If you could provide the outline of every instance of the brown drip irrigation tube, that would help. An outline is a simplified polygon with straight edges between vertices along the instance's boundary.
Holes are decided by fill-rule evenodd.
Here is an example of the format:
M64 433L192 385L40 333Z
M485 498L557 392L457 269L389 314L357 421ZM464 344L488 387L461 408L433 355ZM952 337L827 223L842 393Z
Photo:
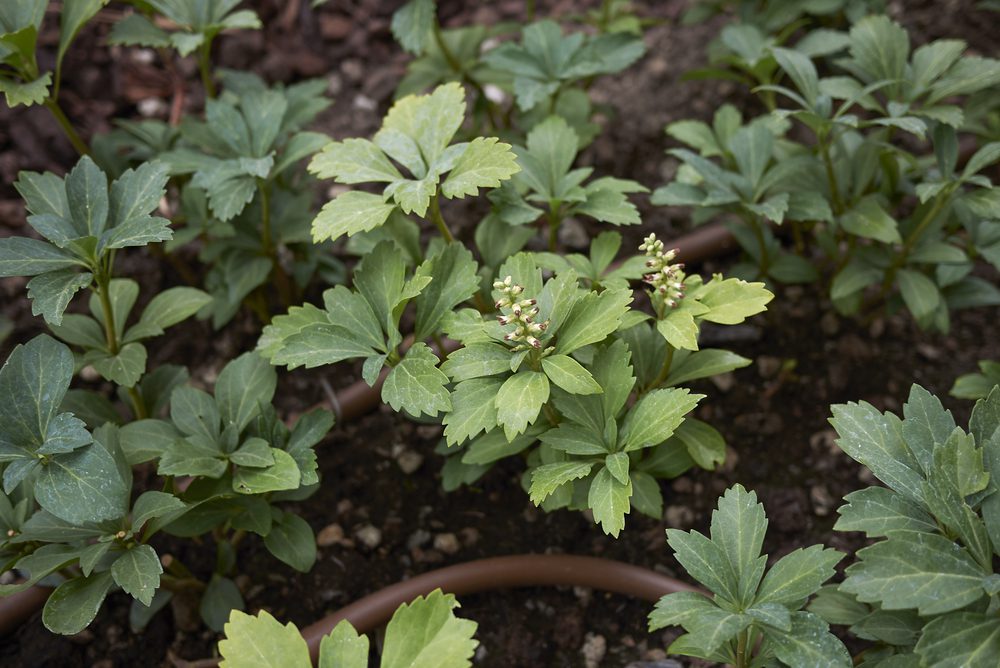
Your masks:
M459 595L478 593L498 589L539 586L582 586L620 594L652 602L669 593L700 590L683 582L648 569L601 558L567 555L518 555L482 559L463 563L422 574L382 589L345 607L302 630L314 662L318 659L320 642L340 621L347 620L361 633L366 633L388 622L398 606L439 588L448 593Z
M588 557L551 555L528 555L478 560L423 574L376 593L303 630L313 654L318 650L319 638L342 619L349 619L362 631L386 622L398 605L440 587L450 593L459 594L504 587L543 585L580 585L655 600L669 591L694 590L689 585L644 569L611 561ZM688 263L697 263L735 249L735 239L722 224L706 225L672 241L670 246L679 249L678 257ZM386 369L372 387L360 379L314 407L332 409L339 423L360 417L378 406ZM35 586L23 591L0 599L0 636L13 631L43 607L52 589L48 587Z

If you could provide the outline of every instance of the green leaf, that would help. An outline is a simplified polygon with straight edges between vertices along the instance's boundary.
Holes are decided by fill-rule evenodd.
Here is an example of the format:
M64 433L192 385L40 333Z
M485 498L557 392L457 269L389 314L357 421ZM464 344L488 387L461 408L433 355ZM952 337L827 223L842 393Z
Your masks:
M415 340L423 340L436 333L444 316L475 294L479 286L477 271L478 267L471 253L460 243L451 243L444 246L419 267L418 274L432 277L431 281L419 293L416 298L416 321L414 336Z
M129 491L119 473L115 460L103 446L96 443L63 455L55 456L41 468L35 487L35 496L41 506L60 519L76 524L121 518L127 510Z
M767 523L763 507L758 501L755 492L748 492L739 484L726 491L719 500L717 509L712 513L711 540L720 547L722 553L728 562L737 584L738 603L748 605L753 601L766 561L760 554Z
M556 333L556 353L566 355L584 346L605 340L609 334L617 329L632 300L632 292L627 289L613 289L609 288L600 293L592 292L577 300L568 316Z
M910 46L907 31L886 16L869 16L854 24L850 32L850 54L857 64L874 80L904 80Z
M233 476L232 486L234 491L243 494L260 494L277 491L298 489L302 477L297 463L290 453L274 448L270 449L275 463L265 468L251 468L243 466L239 466Z
M153 596L160 583L160 575L163 570L156 552L151 546L143 544L135 546L124 553L112 564L111 571L115 582L126 592L148 607L152 602Z
M630 512L630 504L629 500L632 494L632 485L630 480L625 484L614 476L608 468L602 467L594 478L588 494L588 505L592 510L595 522L600 524L604 532L617 538L620 532L625 527L625 515Z
M183 438L182 434L169 422L162 420L147 419L133 422L123 425L119 431L119 437L120 445L130 465L136 465L160 457L171 447L174 442Z
M929 316L936 310L941 299L940 293L936 285L930 278L919 272L902 268L897 274L897 280L904 302L915 318L919 319Z
M831 286L830 296L834 300L844 299L880 281L885 273L873 267L868 267L856 262L850 262L835 276Z
M842 216L840 223L845 230L859 237L874 239L889 244L901 242L897 221L884 210L875 196L868 196L861 200L849 211Z
M830 632L826 623L819 617L809 612L793 612L791 630L786 632L770 627L763 627L764 634L776 657L788 666L815 666L819 668L850 668L853 664L850 653L840 640Z
M699 329L690 310L682 309L670 309L663 319L657 321L657 330L672 347L676 349L698 350L698 337Z
M436 19L436 3L432 0L410 0L393 14L391 28L394 37L407 52L417 56L422 55L427 48Z
M147 349L140 343L134 342L123 345L115 356L103 351L90 351L85 357L85 361L89 362L101 376L123 387L131 388L137 383L145 371L147 358Z
M175 441L162 455L159 461L157 471L160 476L205 476L211 478L217 478L223 475L227 468L227 462L223 459L223 455L215 441L202 435L195 435Z
M544 428L536 427L529 429L526 433L516 437L511 441L507 441L506 436L499 430L484 434L473 440L466 449L461 458L461 464L475 466L488 465L507 457L516 455L535 443L539 434Z
M452 406L446 386L449 382L448 378L436 365L438 360L431 349L422 343L415 343L400 363L393 367L386 379L382 389L382 399L397 411L402 409L415 416L426 414L433 417L440 412L449 412Z
M535 422L543 405L548 401L550 392L549 381L545 374L537 371L521 371L508 378L501 387L496 397L497 421L503 427L508 440L525 431L529 425Z
M495 343L471 343L450 354L445 362L441 366L441 370L456 381L462 381L470 379L501 374L509 371L512 354L508 348Z
M212 297L203 291L188 287L174 287L166 290L154 296L143 312L138 323L127 331L125 338L126 342L162 334L164 330L194 315L203 307L212 301Z
M833 416L830 421L840 437L837 442L840 448L854 459L869 468L876 477L901 495L918 503L922 501L920 491L923 479L919 472L920 466L902 438L900 419L890 413L883 414L866 402L831 406Z
M217 644L222 659L219 668L276 668L281 665L290 668L308 668L312 665L308 648L298 629L291 623L283 625L265 610L260 610L255 617L238 610L233 610L225 627L225 637ZM347 668L353 668L352 664L342 664ZM365 643L365 658L367 658L367 643ZM323 639L323 645L327 645L327 638ZM337 636L336 629L330 637Z
M199 610L202 619L208 627L217 632L222 631L233 610L242 610L244 603L242 595L233 580L214 573L211 579L202 595Z
M448 445L454 445L476 436L482 431L489 431L497 425L497 408L495 402L503 380L495 378L473 378L457 383L451 396L452 409L444 415L442 422L445 427L444 434Z
M93 17L103 6L107 4L107 0L65 0L60 17L60 36L55 68L59 70L67 50L83 25Z
M108 223L109 203L107 177L90 157L83 156L65 178L66 193L73 224L80 236L100 236Z
M933 615L959 609L983 597L982 581L984 574L982 569L962 547L941 535L900 530L891 534L889 539L860 550L857 554L859 561L847 569L847 578L842 585L843 591L857 595L858 601L879 603L883 609L917 609L921 615Z
M797 549L783 557L771 567L761 582L754 604L775 603L788 606L796 605L816 592L822 584L835 575L834 566L845 556L834 549L825 549L820 545L814 545L804 549Z
M461 125L465 112L465 92L460 84L454 82L439 86L429 95L412 95L402 98L395 103L384 118L382 128L375 136L375 142L392 157L396 158L392 151L386 149L386 131L395 131L409 138L418 146L424 162L428 168L436 162L450 142ZM418 178L423 178L424 174L413 174Z
M29 106L43 103L49 95L49 91L52 81L52 72L46 72L32 81L23 83L13 80L0 78L0 92L4 92L6 104L12 108L21 105Z
M316 561L316 548L315 537L311 528L307 522L299 516L292 513L281 513L276 519L270 532L264 538L265 545L272 555L293 568L301 572L308 572Z
M936 446L947 443L956 426L950 411L946 411L939 400L926 390L915 383L911 388L908 399L904 406L904 420L902 424L902 433L905 441L918 460L924 472L929 474L933 466L933 454Z
M46 628L55 633L66 635L75 635L88 626L94 619L113 583L112 574L106 571L99 573L95 573L86 578L78 577L67 581L58 586L49 597L43 610L42 621Z
M575 455L605 455L611 448L604 440L603 434L598 431L594 431L595 425L583 426L567 421L561 423L556 427L546 431L539 437L542 442L556 450Z
M765 284L760 282L751 283L733 278L721 280L715 278L704 285L696 296L699 302L710 309L709 312L698 316L701 319L720 324L739 324L748 317L764 311L768 303L773 299L774 295L765 288Z
M467 668L478 644L473 638L477 626L475 622L457 618L452 611L459 606L454 596L436 590L424 597L419 597L397 609L387 627L382 657L381 668Z
M77 258L67 251L63 250L52 244L42 241L25 237L7 237L0 240L0 277L25 276L34 276L58 270L68 269L81 263Z
M262 438L256 437L251 437L244 442L238 449L229 456L230 461L240 466L259 468L270 466L275 463L271 447L268 441Z
M383 182L390 183L404 178L378 146L366 139L352 138L339 142L331 142L325 146L323 150L313 158L309 165L309 171L320 178L334 178L338 183L351 184L370 182Z
M688 417L677 427L674 435L683 445L690 458L699 466L708 470L712 470L725 459L726 453L725 441L721 434L714 428L706 423L696 419Z
M73 375L74 368L73 355L66 346L44 334L35 337L27 343L16 346L0 370L0 396L18 397L17 401L0 401L0 443L9 444L30 451L38 450L45 443L50 423L57 415Z
M344 234L352 236L360 232L371 230L383 224L395 208L395 204L384 202L382 196L358 191L352 191L342 194L324 205L312 224L313 243L319 243L326 240L335 240Z
M669 385L678 385L689 381L712 376L747 366L752 362L750 360L726 350L712 349L704 349L690 354L681 359L676 357L667 380Z
M215 399L224 428L232 425L240 433L260 411L264 407L270 405L276 388L277 374L271 365L256 353L248 351L227 364L219 375L215 388Z
M578 462L547 463L531 470L530 499L536 506L540 504L560 487L568 482L589 476L595 462Z
M688 389L672 388L653 390L642 397L630 410L625 419L619 438L620 445L626 452L649 447L661 443L671 436L687 415L705 395L691 394Z
M542 359L542 370L555 385L572 394L580 394L584 395L602 393L602 388L594 379L590 372L574 359L566 355L553 355Z
M1000 622L995 615L972 612L958 612L931 620L924 628L915 650L925 664L941 668L986 668L994 666L1000 661Z
M73 269L61 269L40 274L31 279L27 285L29 297L32 301L32 315L42 315L47 323L54 325L61 324L63 314L71 299L77 291L90 285L92 280L92 274L88 272L80 273Z
M922 506L891 490L880 487L872 487L851 493L844 497L847 504L838 509L839 518L834 528L839 531L864 531L868 537L887 536L888 532L901 530L910 531L937 532L937 524Z
M134 532L138 531L150 520L166 516L184 510L187 506L182 500L168 493L150 490L141 494L133 506L131 527Z
M368 663L369 643L367 636L359 635L352 625L346 620L341 620L330 633L322 638L320 645L319 668L367 668Z
M142 15L133 13L115 23L108 38L109 44L131 45L144 46L154 48L165 48L171 46L170 37L167 32L157 27Z
M654 519L658 520L663 517L663 500L658 481L647 472L632 470L629 475L633 486L633 494L630 500L631 506L640 512Z
M447 178L441 185L441 193L449 199L468 196L478 196L480 188L495 188L520 170L510 144L503 143L494 137L487 138L477 137L468 143L457 159Z

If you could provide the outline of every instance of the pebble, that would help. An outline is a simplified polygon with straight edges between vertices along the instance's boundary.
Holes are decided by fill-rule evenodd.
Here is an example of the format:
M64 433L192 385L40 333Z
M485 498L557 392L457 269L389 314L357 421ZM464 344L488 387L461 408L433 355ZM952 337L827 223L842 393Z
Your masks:
M354 97L353 104L354 108L365 111L374 111L377 107L377 102L369 97L362 94L359 94Z
M631 662L624 667L626 668L683 668L683 665L675 660L663 658L655 660Z
M671 505L666 507L664 517L668 525L673 528L684 528L690 526L694 519L694 513L691 508L683 505Z
M419 548L427 544L431 540L432 536L430 532L424 529L418 529L409 536L406 543L407 549L412 550Z
M812 486L810 490L810 497L816 515L822 517L828 516L833 508L835 501L826 486L821 484Z
M730 391L735 384L736 381L735 376L732 372L726 372L724 373L715 375L710 377L711 382L723 393Z
M370 524L369 524L362 527L355 532L355 535L362 544L369 549L375 549L381 543L382 537L382 532L377 528Z
M590 237L586 230L580 222L573 218L568 218L561 221L558 232L559 241L565 246L572 249L583 249L587 248L590 242Z
M449 555L457 553L461 547L457 537L454 533L444 533L434 536L433 548Z
M398 465L404 474L410 475L417 471L421 466L424 460L423 456L416 452L411 450L405 450L397 456L396 460Z
M820 320L820 327L824 334L832 337L838 333L840 326L840 322L835 312L829 311L824 314Z
M773 356L761 355L756 360L757 367L759 375L764 379L768 379L776 376L781 369L782 363L781 359Z
M480 540L480 533L477 528L467 527L460 530L461 539L465 547L472 547Z
M598 668L603 660L607 652L607 643L605 639L602 635L587 633L584 643L581 649L587 668Z
M330 524L319 531L316 538L317 545L321 547L327 547L336 544L340 544L344 541L345 533L342 527L338 524Z

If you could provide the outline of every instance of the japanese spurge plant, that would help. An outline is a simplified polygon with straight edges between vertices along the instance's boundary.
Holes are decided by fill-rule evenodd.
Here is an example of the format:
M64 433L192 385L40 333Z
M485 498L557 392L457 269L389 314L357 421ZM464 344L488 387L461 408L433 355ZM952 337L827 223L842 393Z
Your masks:
M957 378L949 393L953 396L965 399L977 399L986 398L994 386L1000 385L1000 363L989 360L981 360L978 364L980 372L965 374Z
M996 614L1000 579L994 563L1000 552L1000 496L997 491L997 473L1000 469L1000 389L993 388L988 397L976 403L967 431L957 426L951 414L927 391L914 384L901 419L892 413L882 413L866 402L834 406L831 422L839 434L838 444L849 455L869 468L886 487L872 487L846 495L835 530L862 531L870 538L881 539L857 553L857 561L847 568L845 581L835 590L826 588L811 608L832 623L849 625L851 633L876 644L865 653L865 665L962 666L982 668L1000 663L1000 617Z
M471 658L479 643L473 637L478 624L455 616L454 611L459 605L454 596L438 589L399 607L386 627L379 666L383 668L465 668L471 665ZM309 668L312 664L306 643L292 622L283 626L263 609L255 617L235 610L225 628L226 638L219 642L222 668ZM328 668L367 668L369 664L369 638L358 634L349 621L343 620L320 642L319 665Z
M519 170L510 146L494 138L477 137L470 142L451 144L463 121L466 107L464 90L457 82L440 86L428 95L406 97L396 102L389 111L373 141L358 138L329 143L310 163L309 170L321 178L332 178L345 184L386 183L381 195L354 190L343 193L325 205L313 225L313 239L319 241L352 235L380 227L397 208L406 214L413 213L422 218L429 214L447 241L453 238L440 212L439 196L451 199L478 195L480 188L495 188ZM407 170L405 176L396 165Z
M60 409L73 373L73 357L67 347L43 335L15 349L0 371L0 391L23 399L0 408L0 465L3 469L3 492L0 496L0 553L4 572L15 568L28 577L23 583L0 587L0 594L15 593L51 576L58 586L46 603L42 622L55 633L74 634L86 627L95 617L105 597L116 585L134 597L132 619L140 628L180 590L202 589L200 612L208 625L220 630L231 609L243 607L240 593L230 578L235 568L235 547L247 531L263 536L266 547L279 559L300 570L309 570L315 558L315 541L309 525L295 515L271 506L272 502L307 495L318 481L313 447L331 427L332 417L323 411L307 414L290 430L278 421L269 404L277 382L273 368L251 352L229 363L219 375L214 396L188 386L175 387L170 396L170 419L143 419L120 427L109 421L91 433L82 420ZM206 586L172 556L162 559L149 541L162 531L187 538L212 532L219 550L216 569ZM133 499L132 466L155 460L164 482L163 491L147 490ZM178 484L177 476L191 476L186 485Z
M667 529L667 540L676 558L690 575L706 587L710 593L680 592L663 596L649 617L651 631L668 626L682 626L686 632L668 646L668 652L696 657L741 668L770 665L824 667L851 667L851 657L841 641L829 631L827 623L818 615L801 610L805 603L834 573L833 567L843 556L840 552L817 545L791 552L766 569L767 556L760 553L768 522L755 494L737 485L724 494L712 516L710 538L694 531Z

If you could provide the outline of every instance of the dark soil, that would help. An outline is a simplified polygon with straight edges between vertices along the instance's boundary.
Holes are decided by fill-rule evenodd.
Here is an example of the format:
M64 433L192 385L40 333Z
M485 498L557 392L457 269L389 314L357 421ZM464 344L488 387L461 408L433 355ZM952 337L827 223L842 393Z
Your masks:
M771 519L765 547L773 558L818 541L848 551L861 545L857 535L832 533L840 497L873 481L834 445L828 419L830 403L866 400L885 410L899 411L913 381L942 396L962 424L971 406L945 397L955 377L985 358L1000 358L996 329L1000 308L957 313L949 336L923 334L904 316L888 316L865 326L836 318L818 288L786 288L753 324L718 332L736 337L716 344L755 360L752 366L696 388L709 395L697 414L723 431L732 452L719 472L698 471L663 485L666 509L660 522L633 513L618 541L605 536L585 515L564 511L547 514L535 508L520 487L521 464L504 461L474 486L445 495L440 486L439 427L408 422L385 410L337 427L319 448L323 485L317 495L295 508L321 536L320 557L310 574L298 574L271 557L256 538L241 545L239 582L251 610L262 608L302 626L381 587L437 567L481 557L542 551L605 556L684 578L663 539L666 527L706 529L718 494L736 481L757 492ZM408 59L390 39L388 21L398 2L332 0L315 13L302 3L257 2L266 31L222 37L218 56L224 66L254 69L273 81L325 76L337 105L323 115L317 127L336 137L368 135L376 128ZM604 666L667 667L662 650L677 631L649 635L645 627L650 604L591 590L526 589L462 597L461 615L479 622L477 666L585 666L584 648ZM670 20L648 31L649 55L633 70L595 86L596 96L618 108L615 119L584 157L602 173L636 179L653 187L664 181L664 124L683 117L707 117L724 101L746 102L729 84L679 82L679 75L702 62L704 46L718 25L681 28L674 24L683 2L641 2L647 15ZM128 596L112 594L91 628L72 638L55 637L43 628L39 615L0 644L0 666L179 666L213 654L216 634L189 630L169 612L159 615L141 636L128 631ZM71 117L83 120L84 132L107 129L113 116L137 116L140 99L164 118L178 90L186 91L183 104L194 111L202 102L190 63L181 63L174 77L130 48L110 51L102 46L109 21L88 29L70 55L65 99ZM11 185L19 168L63 170L76 159L43 110L0 110L0 235L25 233L22 208ZM218 334L195 322L151 353L151 365L168 362L188 364L196 381L209 384L225 360L254 345L258 325L245 313ZM983 15L970 10L971 2L896 2L891 11L924 37L961 36L983 54L996 50ZM2 311L17 327L0 352L43 331L24 300L24 279L1 279ZM281 410L290 415L322 399L321 372L283 374L277 400ZM440 2L446 25L520 17L521 0L491 3ZM180 280L150 257L127 253L121 267L151 291ZM211 547L166 541L156 546L209 575ZM678 213L643 206L648 226L662 235L684 224ZM593 3L539 2L541 14ZM339 369L325 376L337 388L358 378ZM703 270L724 270L726 260Z

